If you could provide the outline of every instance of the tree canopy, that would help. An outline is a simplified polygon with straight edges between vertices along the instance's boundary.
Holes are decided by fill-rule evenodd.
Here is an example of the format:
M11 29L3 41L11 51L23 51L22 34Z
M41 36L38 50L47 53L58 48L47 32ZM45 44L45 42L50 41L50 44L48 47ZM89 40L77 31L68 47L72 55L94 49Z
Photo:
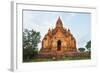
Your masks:
M25 60L23 61L28 60L35 56L38 52L38 47L37 49L38 44L40 41L40 32L37 32L32 29L32 30L25 29L23 32L23 60Z
M77 49L81 52L84 52L85 50L85 48L79 48Z
M91 46L91 41L92 40L88 41L85 47L89 50L90 50Z

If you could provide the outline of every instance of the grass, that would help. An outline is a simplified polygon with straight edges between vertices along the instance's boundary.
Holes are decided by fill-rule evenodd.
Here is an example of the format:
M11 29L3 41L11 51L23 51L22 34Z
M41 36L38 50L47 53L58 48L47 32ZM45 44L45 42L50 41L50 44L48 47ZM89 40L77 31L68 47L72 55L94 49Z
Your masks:
M33 58L27 61L23 61L26 62L37 62L50 61L64 61L67 60L65 61L70 60L82 60L91 59L91 57L90 56L84 57L77 56L75 57L69 57L71 56L67 57L65 56L61 58L54 58L56 57L48 58Z
M83 53L77 53L73 55L69 55L57 56L50 56L44 57L46 56L42 57L44 56L40 57L42 56L39 57L35 56L33 58L33 55L30 59L28 58L29 59L24 59L23 62L39 62L52 61L63 61L76 60L82 60L91 59L91 53L89 52L85 52ZM41 55L41 54L40 53L40 55Z

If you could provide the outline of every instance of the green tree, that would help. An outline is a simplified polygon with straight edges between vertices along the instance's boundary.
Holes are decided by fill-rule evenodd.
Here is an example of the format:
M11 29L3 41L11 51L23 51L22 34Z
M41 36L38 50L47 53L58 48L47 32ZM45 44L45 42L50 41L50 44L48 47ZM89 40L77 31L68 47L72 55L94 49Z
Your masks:
M38 54L38 47L37 49L38 44L40 41L40 32L37 32L32 29L32 30L25 29L23 32L23 61L27 61L33 58L34 57Z
M92 40L88 41L85 47L88 48L86 49L90 51L91 47L91 41Z
M81 52L84 52L85 50L85 48L79 48L77 49Z

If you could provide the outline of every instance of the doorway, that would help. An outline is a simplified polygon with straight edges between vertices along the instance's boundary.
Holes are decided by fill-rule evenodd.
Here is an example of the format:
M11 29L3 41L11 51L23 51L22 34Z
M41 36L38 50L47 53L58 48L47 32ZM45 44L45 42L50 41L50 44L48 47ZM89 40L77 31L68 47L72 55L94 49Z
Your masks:
M59 39L57 42L57 51L60 51L61 49L61 41Z

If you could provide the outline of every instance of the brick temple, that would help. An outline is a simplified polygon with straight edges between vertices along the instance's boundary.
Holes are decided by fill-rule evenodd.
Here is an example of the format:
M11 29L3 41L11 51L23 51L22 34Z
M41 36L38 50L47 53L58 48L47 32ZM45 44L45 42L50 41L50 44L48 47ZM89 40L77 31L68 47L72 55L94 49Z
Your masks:
M42 47L40 51L42 53L48 53L53 52L54 53L63 54L69 52L76 52L77 50L76 44L76 40L72 33L71 32L69 28L65 28L63 25L63 23L60 17L59 17L56 22L56 25L54 29L50 29L49 27L49 29L47 33L47 35L46 33L42 41Z

